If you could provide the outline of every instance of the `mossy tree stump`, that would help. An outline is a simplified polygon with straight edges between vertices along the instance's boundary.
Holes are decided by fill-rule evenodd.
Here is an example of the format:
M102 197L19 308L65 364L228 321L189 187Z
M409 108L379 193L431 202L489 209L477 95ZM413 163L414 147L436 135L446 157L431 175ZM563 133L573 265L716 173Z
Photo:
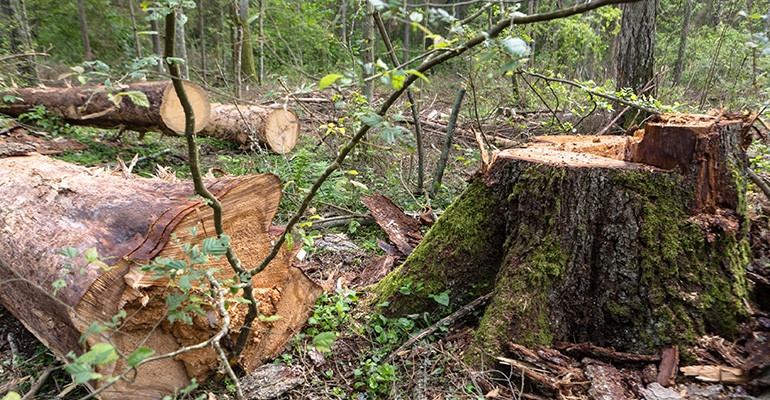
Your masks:
M738 323L747 312L742 301L747 292L745 273L749 253L743 168L745 156L740 146L741 122L702 116L661 115L636 137L542 137L529 147L498 152L489 167L474 178L466 191L443 215L403 265L375 286L376 302L388 300L393 314L435 311L439 305L427 296L449 289L453 309L493 290L494 294L475 335L476 355L500 356L502 343L512 341L528 345L587 341L625 351L650 352L665 346L692 342L696 336L709 332L728 336L735 333ZM413 289L409 296L398 292L406 284Z

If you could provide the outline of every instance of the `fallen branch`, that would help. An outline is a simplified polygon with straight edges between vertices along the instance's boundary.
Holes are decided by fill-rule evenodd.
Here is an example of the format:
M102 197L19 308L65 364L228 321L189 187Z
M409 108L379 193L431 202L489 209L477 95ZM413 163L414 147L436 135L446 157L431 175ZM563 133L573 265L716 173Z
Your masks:
M392 362L395 357L403 354L405 350L409 348L417 342L432 334L443 326L450 326L460 319L486 303L492 296L494 292L489 293L480 297L464 306L459 310L440 320L429 327L424 329L411 338L388 356L387 363Z

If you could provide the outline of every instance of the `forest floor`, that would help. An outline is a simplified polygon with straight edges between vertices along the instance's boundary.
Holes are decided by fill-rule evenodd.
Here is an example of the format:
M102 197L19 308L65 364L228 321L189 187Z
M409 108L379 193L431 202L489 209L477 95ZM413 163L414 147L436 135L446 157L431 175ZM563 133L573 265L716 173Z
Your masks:
M463 355L470 343L480 311L455 318L449 326L436 326L426 338L403 349L399 346L434 320L433 316L414 315L390 320L374 310L362 310L362 282L373 283L368 266L384 254L380 243L387 240L381 229L370 222L351 222L340 228L315 230L307 227L305 247L309 255L299 265L311 277L337 288L322 296L310 324L288 346L276 360L286 378L274 385L287 384L282 398L301 399L353 398L390 398L427 399L452 398L545 399L622 398L601 390L620 390L628 398L663 399L735 399L770 398L763 385L770 386L770 376L752 383L702 382L678 374L673 385L658 385L661 361L628 361L623 354L593 349L587 353L552 353L545 349L523 363L526 367L501 364L479 369L464 364ZM441 189L430 200L414 189L416 155L407 141L388 143L376 137L368 138L317 198L311 213L326 217L343 215L360 216L368 212L360 201L361 195L377 193L390 197L410 215L420 214L428 207L440 213L463 189L466 181L480 165L480 154L474 132L480 132L500 147L515 146L538 134L553 133L555 127L569 123L577 134L593 134L606 126L610 118L600 113L585 119L563 113L554 118L546 109L518 113L498 107L479 119L461 114L451 151L450 161ZM285 198L275 224L284 224L304 192L348 135L329 126L343 126L351 116L328 101L291 104L300 112L303 138L293 153L283 157L256 150L243 151L221 141L201 139L203 168L231 174L274 172L285 182ZM32 117L43 125L0 119L0 141L17 141L53 153L64 152L58 157L83 164L115 167L116 156L127 161L137 154L144 158L134 172L140 175L160 174L156 164L182 177L187 176L184 143L181 139L150 134L143 138L136 134L66 127L39 116ZM9 390L37 392L37 398L77 399L88 393L84 388L70 385L70 379L47 349L10 313L0 306L0 396ZM692 356L688 362L738 368L754 355L750 345L770 337L770 316L753 303L754 315L747 321L741 337L729 341L712 337L702 338L697 346L681 351ZM451 96L436 97L423 103L421 119L425 139L427 188L443 145L447 119L451 111ZM770 257L770 202L754 189L749 195L752 218L752 244L757 270L763 270ZM176 398L233 398L231 386L207 382L190 395ZM313 350L310 340L315 331L333 329L341 333L329 353ZM759 145L751 156L769 165L767 146ZM572 372L557 371L553 365L555 354ZM592 380L606 383L606 388L592 386L586 376L602 376ZM324 98L317 93L305 97Z

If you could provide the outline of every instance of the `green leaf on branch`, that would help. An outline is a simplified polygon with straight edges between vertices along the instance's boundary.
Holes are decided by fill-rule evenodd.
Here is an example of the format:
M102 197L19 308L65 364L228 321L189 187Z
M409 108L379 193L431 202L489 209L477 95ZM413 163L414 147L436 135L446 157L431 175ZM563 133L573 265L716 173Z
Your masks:
M325 76L319 81L319 90L323 90L341 78L343 78L343 75L339 74L329 74Z
M519 38L509 38L502 41L501 45L505 52L515 56L523 57L529 54L530 48L523 39Z
M126 362L129 367L135 367L144 360L151 356L155 354L155 350L144 347L140 347L132 353L128 357Z

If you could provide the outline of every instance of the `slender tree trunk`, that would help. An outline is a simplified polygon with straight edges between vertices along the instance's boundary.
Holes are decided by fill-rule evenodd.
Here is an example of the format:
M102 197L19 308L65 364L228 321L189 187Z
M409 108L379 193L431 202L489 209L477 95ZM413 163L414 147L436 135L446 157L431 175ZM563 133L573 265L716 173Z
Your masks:
M180 71L182 79L189 79L189 64L188 59L186 42L185 25L181 19L182 18L181 14L177 14L177 20L175 32L176 39L175 42L175 49L176 57L183 59L185 61L180 66Z
M254 60L249 20L249 0L239 0L236 8L237 18L236 24L241 28L240 55L240 68L243 78L247 79L250 78L257 82L257 75Z
M266 11L265 8L265 0L259 0L259 19L258 23L259 53L259 75L258 84L262 85L264 78L264 16Z
M152 41L153 53L159 57L162 60L163 57L160 42L159 24L158 21L153 19L154 20L150 20L150 28L152 32L154 32L151 36ZM161 73L165 73L164 63L162 61L158 63L158 71Z
M135 45L136 57L138 58L142 58L142 50L137 28L135 14L133 4L133 0L128 1L132 26Z
M11 22L12 25L11 32L15 33L18 38L15 46L11 42L13 51L28 52L34 52L34 46L32 42L32 37L29 26L29 21L27 16L26 7L24 0L11 0L10 5L10 13L15 21ZM20 75L31 79L38 80L39 76L37 68L37 57L25 58L19 69Z
M403 51L404 55L403 58L403 62L406 63L410 60L409 48L410 42L410 36L411 24L408 20L404 25L403 47ZM404 10L406 10L408 16L408 9L409 7L408 0L404 0Z
M341 0L340 5L341 23L340 34L342 42L347 45L347 12L348 0Z
M374 7L370 2L365 0L365 13L362 22L362 59L364 66L364 71L363 76L366 81L363 88L363 95L373 107L374 82L370 79L374 73L374 26L373 19Z
M239 23L240 19L239 14L239 0L234 0L233 6L233 15L235 21L233 35L233 69L235 77L235 94L237 98L241 98L242 90L242 70L241 66L242 62L242 53L243 47L242 45L244 38L243 26Z
M687 39L691 25L691 17L693 5L691 0L686 0L683 18L682 29L680 37L679 49L675 66L673 73L674 77L674 85L679 85L681 81L681 76L683 69L684 59L686 52Z
M642 89L653 77L654 53L657 12L659 0L647 0L642 2L619 5L623 13L621 20L621 30L617 38L617 42L615 58L616 62L616 81L618 91L628 87L635 93L639 93ZM626 125L625 117L621 117L619 121L620 125Z
M198 4L197 4L199 16L200 45L201 67L203 79L204 83L207 79L206 51L205 30L205 23L203 11L203 0L198 0Z
M93 61L94 59L91 49L88 34L88 29L87 24L84 4L83 0L78 0L77 3L79 20L81 32L82 41L84 50L84 56L86 61Z

